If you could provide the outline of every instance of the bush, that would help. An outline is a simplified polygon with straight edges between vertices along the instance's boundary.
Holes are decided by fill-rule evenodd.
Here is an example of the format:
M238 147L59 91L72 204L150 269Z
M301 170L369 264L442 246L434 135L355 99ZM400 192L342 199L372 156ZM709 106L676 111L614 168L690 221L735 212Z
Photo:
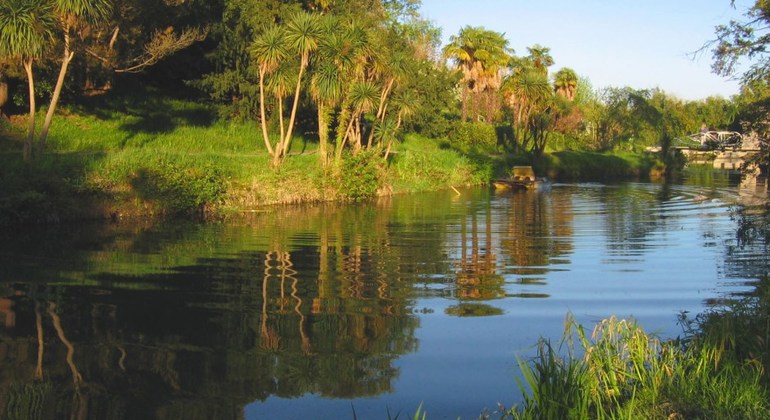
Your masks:
M465 152L474 151L483 151L490 152L495 150L497 146L497 133L496 129L493 125L481 122L456 122L449 136L450 144L457 149Z
M204 212L207 206L217 203L224 193L224 182L223 177L219 169L211 164L186 165L162 159L150 166L140 168L128 176L128 182L140 198L156 203L160 212L171 215L176 214L199 214Z
M354 200L366 199L376 196L377 192L381 185L383 169L382 165L383 161L379 155L378 150L371 150L367 149L354 154L347 154L343 160L340 173L340 184L341 192L347 197Z

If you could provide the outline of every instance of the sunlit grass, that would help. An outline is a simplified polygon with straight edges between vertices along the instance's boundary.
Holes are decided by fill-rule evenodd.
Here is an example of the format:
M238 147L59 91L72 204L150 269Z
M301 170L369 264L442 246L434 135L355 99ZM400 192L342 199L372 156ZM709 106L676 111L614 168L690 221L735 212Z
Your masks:
M518 360L525 381L518 383L525 396L523 404L508 411L508 417L520 419L566 418L768 418L770 411L768 392L761 380L763 371L762 366L749 360L732 357L722 348L711 343L713 334L692 336L688 341L675 340L663 341L647 333L634 321L611 317L600 322L589 337L573 318L568 317L564 337L561 346L554 347L547 341L541 341L538 347L538 356L532 361ZM730 336L741 336L743 332L731 331Z

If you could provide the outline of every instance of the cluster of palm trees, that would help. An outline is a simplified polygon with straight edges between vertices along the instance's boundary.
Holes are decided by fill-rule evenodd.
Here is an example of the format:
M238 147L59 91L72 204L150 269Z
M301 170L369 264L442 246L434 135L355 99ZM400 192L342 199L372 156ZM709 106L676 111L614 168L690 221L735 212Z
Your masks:
M398 33L396 27L379 24L364 25L353 20L331 14L324 15L300 12L291 16L285 21L269 25L257 35L251 46L253 62L258 71L260 123L265 146L275 166L279 165L287 155L295 124L298 106L304 98L309 98L316 107L321 164L328 165L332 156L338 163L347 149L357 152L364 148L382 147L386 156L404 119L414 111L416 98L403 88L416 56L416 47ZM331 139L333 133L334 138L333 149Z
M549 127L558 119L565 106L559 106L559 101L573 102L577 89L578 79L576 73L567 67L556 72L552 85L547 69L555 63L548 48L537 45L528 48L529 55L522 57L515 57L503 34L480 27L465 26L456 36L452 36L444 51L445 57L452 60L461 74L461 119L494 123L505 113L514 128L516 147L542 152Z

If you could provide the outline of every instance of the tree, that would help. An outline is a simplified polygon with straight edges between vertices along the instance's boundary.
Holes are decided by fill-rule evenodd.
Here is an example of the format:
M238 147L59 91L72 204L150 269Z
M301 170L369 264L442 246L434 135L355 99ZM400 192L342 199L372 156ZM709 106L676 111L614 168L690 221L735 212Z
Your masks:
M553 89L549 82L547 72L543 72L541 68L536 66L531 57L511 59L512 68L509 76L504 80L502 90L507 104L511 111L514 132L515 148L530 149L536 152L542 152L547 138L547 124L554 120L546 115L552 110Z
M577 74L571 69L565 67L556 72L554 76L554 88L555 92L570 101L574 100L577 92L578 80Z
M547 73L550 66L554 64L554 60L550 54L550 48L544 47L538 44L534 44L536 45L527 48L529 54L528 59L532 64L535 70L542 72Z
M60 25L60 29L63 39L62 62L57 80L40 134L39 143L40 150L44 149L48 133L62 89L65 79L68 67L76 52L73 43L73 32L79 27L89 22L93 23L105 19L108 15L112 4L110 0L53 0L56 17Z
M449 42L444 49L444 56L453 61L462 74L461 120L466 122L468 118L468 101L472 101L473 109L473 119L477 120L484 117L489 120L493 119L494 96L501 87L502 71L508 63L512 53L503 34L480 27L465 26L457 35L451 36ZM477 105L483 94L487 97L487 108L485 113L481 113Z
M744 58L753 62L744 75L744 80L755 80L770 77L770 52L768 48L770 44L770 1L764 0L755 0L755 4L745 12L745 20L735 20L725 25L720 25L715 28L717 38L707 43L704 48L712 47L713 59L712 70L717 74L725 76L735 75L737 64ZM735 8L735 0L730 2Z
M738 124L746 131L755 133L761 138L767 138L770 118L770 93L766 88L770 75L770 4L769 0L755 0L754 5L745 12L745 20L732 20L729 24L716 26L716 39L704 45L704 49L712 45L713 60L712 69L716 74L730 76L735 74L738 63L745 59L751 64L743 75L743 84L739 100ZM770 159L770 149L763 141L763 152L759 153L755 160L763 170L767 170ZM735 7L735 0L730 2Z
M283 136L283 129L279 134L279 139L274 148L268 131L268 123L266 109L265 82L267 75L274 72L282 61L286 58L288 54L286 42L282 28L276 25L268 28L261 33L253 42L251 52L258 66L259 84L259 97L260 121L264 143L269 154L275 158L282 148ZM282 109L279 108L278 111L282 117Z
M295 123L301 95L303 78L310 63L311 53L318 49L322 33L320 16L302 12L294 14L285 24L274 24L265 29L254 41L251 49L253 57L258 67L259 83L260 120L264 142L269 153L272 157L272 164L277 167L288 152ZM293 91L293 98L288 118L288 123L284 124L283 97L285 93L281 83L273 83L274 97L278 104L275 111L280 121L278 138L274 146L269 135L266 109L265 80L269 75L274 78L287 77L285 72L294 72L296 76ZM280 68L283 72L275 72Z
M189 0L179 1L113 0L110 14L98 25L77 32L78 42L82 43L87 60L83 63L85 68L85 90L90 91L101 91L110 89L114 73L137 73L143 71L156 64L163 59L206 38L210 27L215 19L222 19L222 1Z
M45 0L5 0L0 5L0 57L13 60L20 60L24 68L28 82L29 108L29 126L27 138L24 143L23 152L24 159L28 160L31 156L32 148L35 132L35 114L36 108L33 69L33 62L41 57L46 47L50 44L55 23L53 16L52 4Z

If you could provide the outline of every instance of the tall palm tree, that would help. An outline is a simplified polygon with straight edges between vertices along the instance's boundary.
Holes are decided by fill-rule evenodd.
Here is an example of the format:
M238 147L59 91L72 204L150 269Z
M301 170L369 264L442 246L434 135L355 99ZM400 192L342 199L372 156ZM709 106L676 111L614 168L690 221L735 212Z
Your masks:
M41 151L45 146L47 136L61 92L69 65L76 54L72 44L72 32L79 27L91 23L95 23L107 18L112 5L112 0L52 0L54 9L63 37L62 62L57 80L46 115L39 139L39 144Z
M251 48L251 53L258 64L260 115L260 122L262 130L263 138L266 148L271 156L275 157L277 152L273 147L270 138L267 126L267 120L265 90L265 81L267 76L274 71L282 61L286 58L288 53L284 35L283 28L276 26L271 26L263 31L253 42ZM282 140L279 136L279 140L276 149L280 144Z
M362 146L362 118L364 114L373 110L378 102L381 89L375 82L369 81L362 81L352 85L348 93L349 105L351 112L351 116L347 127L345 131L342 143L345 143L346 139L351 142L355 152L359 151ZM337 151L339 157L341 151Z
M319 142L319 152L321 165L325 167L328 163L329 151L329 126L334 114L334 108L338 106L342 100L346 76L350 71L359 44L349 27L343 27L338 19L332 16L326 16L322 22L323 34L318 50L311 65L310 88L310 94L317 107L317 118Z
M526 148L533 140L533 136L537 134L533 129L538 121L543 121L537 116L548 111L550 100L553 94L551 86L545 73L535 67L532 63L525 60L520 62L520 66L514 70L510 76L504 81L502 91L508 103L513 112L514 132L519 146Z
M457 35L450 36L450 41L444 49L444 56L453 61L463 74L462 82L462 121L467 120L469 97L488 90L499 90L501 80L500 73L510 59L511 51L508 47L508 42L501 33L488 30L482 27L465 26Z
M560 94L568 100L573 101L577 92L578 78L574 70L564 67L555 73L554 78L554 89L555 93Z
M542 72L547 73L549 67L554 64L553 58L550 54L550 48L544 47L536 43L533 47L527 47L529 54L528 58L532 63L535 69Z
M334 63L326 61L322 63L314 69L310 89L311 95L315 102L317 107L317 116L319 143L319 150L321 165L325 167L328 163L329 149L328 151L329 139L329 125L333 112L333 108L339 101L342 96L342 92L343 86L341 82L341 75L338 67Z
M318 48L322 33L321 19L318 15L306 13L299 13L292 16L286 24L286 38L287 44L290 50L299 56L300 60L295 91L289 123L283 140L282 151L274 156L274 164L278 164L280 158L287 153L293 131L298 105L300 100L301 86L304 74L310 62L310 54Z
M16 60L21 60L28 80L29 110L29 123L28 134L23 146L23 155L25 160L30 159L35 131L35 112L36 108L33 69L33 62L42 55L46 47L50 44L55 24L51 2L43 0L4 0L0 5L0 57Z
M322 34L321 17L307 13L297 13L289 18L283 25L275 24L266 28L252 43L251 52L258 66L260 98L260 115L264 141L268 151L272 156L272 164L277 167L288 152L294 127L302 89L303 78L310 63L311 54L318 49ZM267 117L265 107L266 102L265 93L265 81L268 76L286 77L282 74L275 74L280 65L285 70L287 65L295 66L296 75L293 91L293 99L288 122L284 124L282 107L283 103L284 83L274 83L272 87L282 87L273 91L279 106L276 110L281 121L278 139L273 148L267 128Z

